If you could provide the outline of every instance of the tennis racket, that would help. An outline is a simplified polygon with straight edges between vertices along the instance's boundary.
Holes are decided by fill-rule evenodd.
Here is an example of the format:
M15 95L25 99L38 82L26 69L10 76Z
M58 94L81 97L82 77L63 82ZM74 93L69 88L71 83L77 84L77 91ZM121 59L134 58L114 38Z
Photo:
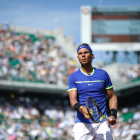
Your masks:
M98 105L94 99L90 97L87 97L86 100L86 107L90 118L96 123L98 123L102 121L102 119L105 119L109 121L109 120L113 120L112 119L105 116L103 114L100 109Z

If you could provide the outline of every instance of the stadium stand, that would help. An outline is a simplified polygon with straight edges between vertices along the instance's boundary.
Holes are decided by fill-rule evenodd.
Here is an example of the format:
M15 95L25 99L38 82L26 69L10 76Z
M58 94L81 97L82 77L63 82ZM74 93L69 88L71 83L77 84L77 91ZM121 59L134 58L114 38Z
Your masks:
M47 105L46 100L38 100L38 98L32 98L19 96L18 98L16 97L14 98L11 94L11 99L6 96L1 97L0 100L0 131L1 129L0 136L0 140L52 140L64 140L69 139L67 140L72 140L71 130L76 116L75 111L68 105L64 107L60 104L56 106L56 105L50 103L50 101Z
M69 74L70 74L75 71L76 66L76 62L72 58L68 58L63 52L63 51L59 45L55 42L55 38L54 37L44 36L43 35L39 33L33 34L27 34L23 33L15 32L9 29L4 29L2 26L0 29L0 58L1 63L0 68L0 76L1 80L19 81L23 81L38 82L55 84L62 85L66 85Z
M12 28L8 28L0 25L0 77L1 81L17 81L22 84L24 82L39 83L43 83L62 86L67 84L67 79L70 74L75 71L76 65L76 61L71 57L65 54L60 46L56 42L57 39L53 36L44 35L38 32L32 33L27 32L27 33L16 31L17 27L13 32ZM21 140L19 139L30 140L41 140L50 139L54 140L61 139L71 139L71 126L74 122L73 118L72 116L70 121L69 117L74 114L74 112L65 108L64 112L64 108L49 104L47 108L40 109L44 106L46 107L46 101L38 101L38 98L36 98L37 102L42 106L32 105L33 98L26 98L25 103L23 97L16 98L14 102L10 100L15 98L15 94L10 94L11 98L12 99L7 99L8 95L5 91L1 91L2 96L4 92L6 97L1 97L0 102L0 122L1 124L0 139L13 140ZM55 93L57 89L54 89ZM12 92L8 87L9 91ZM67 129L65 128L67 124Z
M23 81L38 82L54 84L63 85L67 85L67 80L69 75L75 71L77 66L76 62L73 58L69 58L64 52L62 48L56 42L56 41L55 37L51 36L46 36L42 34L39 32L31 33L19 32L11 30L10 27L5 29L4 26L0 26L0 58L1 63L0 68L0 76L1 80L19 81ZM107 65L105 68L103 65L103 69L105 69L110 75L112 79L114 85L136 81L140 79L140 66L138 65L132 67L132 65L122 64L114 64L110 65Z
M73 139L71 133L74 121L75 121L76 113L69 105L62 106L61 104L57 105L51 104L49 101L48 103L44 100L39 100L32 98L30 98L19 96L19 98L16 98L8 99L7 96L4 96L0 98L1 103L0 104L0 126L1 130L0 135L0 139L4 139L2 138L7 137L11 140L22 139L41 140L48 140L46 139L53 140L67 140L65 139L71 140ZM122 108L119 112L118 110L118 115L117 124L113 126L112 125L112 130L114 138L114 140L127 140L127 139L131 140L131 139L134 135L137 136L137 140L140 139L140 104L136 104L138 105L133 107L128 107Z
M25 139L29 139L29 137L32 139L39 139L55 138L63 138L64 136L70 138L71 134L63 134L72 130L68 130L70 129L73 123L73 120L67 119L71 117L71 113L73 114L73 111L66 114L70 116L65 116L61 108L57 110L58 109L54 109L54 106L49 109L46 109L43 116L42 114L41 118L39 112L35 107L33 107L28 104L29 106L28 108L23 106L19 105L15 107L10 104L6 102L2 105L0 109L1 109L1 129L6 132L9 138L12 139L18 138ZM67 128L66 130L66 126L67 124ZM2 133L1 136L2 138Z
M71 43L71 37L65 39L60 36L61 32L57 30L58 38L55 34L44 33L42 30L42 33L35 30L31 31L24 28L17 28L6 26L0 25L0 83L0 88L4 86L1 83L2 81L5 85L10 81L12 86L14 86L13 82L19 82L15 83L15 90L17 94L12 94L13 91L7 86L7 91L0 90L1 94L0 99L0 140L72 140L73 138L71 133L76 114L76 112L70 107L70 103L64 106L60 104L53 104L53 102L48 102L50 95L47 96L41 95L42 91L41 92L42 86L38 91L38 96L43 96L44 100L40 99L38 97L34 98L30 97L22 97L23 92L19 92L18 83L22 85L19 85L23 87L23 82L27 81L33 84L37 83L39 85L40 83L47 87L49 84L50 88L46 93L54 89L54 97L58 92L58 88L52 87L50 85L66 86L67 82L68 76L76 70L77 66L76 60L73 56L77 56L72 54L70 49ZM132 137L137 137L137 139L140 139L140 109L139 104L134 107L126 107L121 109L118 113L118 119L116 125L112 126L112 130L114 138L114 140L131 140ZM124 64L113 64L106 66L102 66L110 75L112 79L114 85L116 86L128 83L134 83L140 80L140 66L138 65L132 66ZM35 94L36 89L32 90L32 94ZM65 47L66 41L68 45L68 48ZM6 98L9 96L7 93L11 93L10 94L10 98ZM63 94L60 90L58 94ZM26 83L30 86L32 85ZM64 89L66 93L66 88ZM66 51L67 48L68 53Z
M140 104L137 105L137 106L130 108L127 107L122 109L119 113L118 111L118 115L117 124L113 126L112 127L112 133L113 131L114 140L133 140L134 136L136 140L139 140L140 138Z
M108 72L110 76L114 86L120 85L126 83L124 84L131 83L132 83L140 80L140 65L138 64L132 64L134 65L130 64L119 63L115 63L105 66L101 67Z

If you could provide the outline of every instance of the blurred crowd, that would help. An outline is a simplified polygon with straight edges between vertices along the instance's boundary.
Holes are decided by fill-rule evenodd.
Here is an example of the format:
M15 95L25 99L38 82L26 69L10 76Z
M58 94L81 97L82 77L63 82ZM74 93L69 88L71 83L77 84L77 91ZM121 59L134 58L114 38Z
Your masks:
M121 71L120 70L119 75L117 79L113 79L113 84L115 85L119 85L120 84L134 82L140 80L140 65L138 64L137 63L135 67L131 67L124 70L125 71Z
M64 85L68 83L67 82L68 77L71 73L75 71L76 63L73 59L67 57L63 52L60 46L56 43L54 38L52 37L47 37L38 32L39 33L33 34L27 34L17 33L11 30L9 26L0 26L0 79L2 80L23 81L40 82L51 83L60 85Z
M112 130L114 138L114 140L140 140L140 104L138 105L136 106L138 107L128 108L124 108L120 111L118 113L118 117L117 122L113 127L112 125Z
M53 105L49 103L47 106L44 101L38 101L38 106L34 105L30 105L32 104L25 101L21 103L21 99L19 97L19 101L17 98L17 104L11 103L8 101L1 102L0 107L0 140L54 140L73 140L72 130L76 116L76 111L75 111L68 105L64 107L65 106L59 105ZM122 108L118 113L117 123L116 124L112 126L113 139L116 140L140 140L140 103L137 107L129 108ZM125 113L125 117L123 116Z
M10 103L10 101L4 101L0 103L0 140L54 140L72 140L72 128L75 120L76 114L76 112L69 106L65 106L65 108L60 105L57 106L49 104L50 105L46 105L46 103L42 101L38 101L37 104L39 105L30 105L32 104L26 101L22 102L21 103L21 98L15 100L16 104L14 103Z
M67 81L70 74L74 72L77 68L76 63L72 58L68 58L66 54L65 55L63 51L57 42L56 42L54 37L45 36L42 34L38 32L34 34L27 34L19 33L12 31L8 25L6 26L2 26L1 24L0 29L0 79L3 80L20 81L41 82L53 84L63 85L67 85ZM136 65L138 66L128 68L124 71L120 71L117 79L112 79L114 85L131 82L131 81L140 80L140 65ZM95 62L94 66L100 68L104 66L98 65Z

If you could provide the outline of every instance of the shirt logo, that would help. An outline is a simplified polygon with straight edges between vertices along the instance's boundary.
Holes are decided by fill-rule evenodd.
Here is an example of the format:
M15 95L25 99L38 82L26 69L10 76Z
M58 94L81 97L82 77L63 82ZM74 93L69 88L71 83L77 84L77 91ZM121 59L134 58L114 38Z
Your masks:
M92 84L88 84L88 86L94 85Z

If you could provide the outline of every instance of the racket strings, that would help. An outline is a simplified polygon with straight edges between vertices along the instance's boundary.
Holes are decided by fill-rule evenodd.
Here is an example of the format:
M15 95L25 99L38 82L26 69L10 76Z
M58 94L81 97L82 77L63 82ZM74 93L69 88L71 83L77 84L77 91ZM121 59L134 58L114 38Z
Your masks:
M95 103L90 99L88 99L88 106L91 112L92 110L92 113L91 114L93 119L98 122L101 121L101 117L102 117L99 111L98 110L98 109Z

